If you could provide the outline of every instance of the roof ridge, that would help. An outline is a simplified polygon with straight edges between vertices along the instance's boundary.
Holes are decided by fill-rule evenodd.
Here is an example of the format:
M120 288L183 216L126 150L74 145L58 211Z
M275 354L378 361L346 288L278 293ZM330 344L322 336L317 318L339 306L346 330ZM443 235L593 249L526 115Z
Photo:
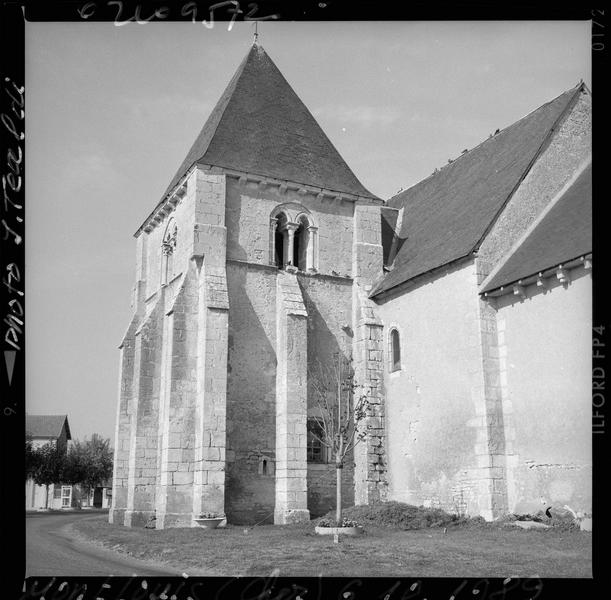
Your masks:
M225 96L225 94L233 85L233 89L223 107L219 117L208 142L206 150L209 148L211 142L224 116L230 101L232 93L235 92L235 88L252 52L258 47L255 42L248 53L242 60L226 87L221 97L218 101L217 105L221 103ZM188 171L197 161L196 159L188 168ZM206 122L202 128L202 130L206 126Z
M404 194L413 188L433 177L439 175L440 172L455 163L462 158L492 140L497 139L497 136L516 126L529 117L538 111L558 100L562 96L574 90L575 94L582 87L586 87L582 80L577 85L564 91L552 99L542 104L515 121L498 130L498 132L491 135L477 144L473 147L462 153L453 159L449 159L449 162L438 167L436 167L435 171L423 179L417 182L389 199L392 200ZM574 96L573 95L567 104L568 105Z
M195 146L210 122L212 117L217 116L216 125L212 122L213 128L210 133L210 137L203 152L203 155L207 151L214 136L219 127L236 87L238 81L243 72L248 60L255 49L254 44L246 55L245 55L227 84L224 88L222 93L194 140L189 149L185 158L179 166L177 172L173 177L171 182L177 181L168 187L162 197L161 202L165 200L175 186L186 173L190 170L193 165L197 163L198 159L194 159L186 168L183 168L184 163ZM215 115L215 109L222 107L219 115ZM178 174L182 171L182 174Z
M547 106L559 98L566 93L573 92L566 104L558 116L552 124L547 133L514 186L480 237L470 251L475 252L482 243L505 209L506 206L528 174L554 134L559 124L573 107L576 98L581 89L581 83L579 85L564 92L551 101L541 106L540 108ZM525 116L531 115L534 111Z
M342 161L347 169L356 181L360 183L359 179L339 152L329 137L322 128L314 116L309 108L297 93L293 87L261 45L254 43L250 51L255 50L266 55L269 60L270 64L276 71L278 75L286 85L296 96L306 110L314 125L325 140L326 140ZM368 193L370 198L379 198L361 184L361 187ZM293 180L289 180L295 183L301 183L315 187L320 187L304 182L300 182ZM223 111L216 128L219 126L225 111ZM340 190L334 190L331 188L325 188L332 191L336 191L340 192ZM245 63L250 54L242 61ZM223 166L216 163L215 166ZM352 194L357 196L360 194ZM224 168L230 168L225 166Z
M195 165L204 164L246 173L257 173L263 176L372 199L380 199L364 186L283 74L261 45L254 42L233 75L187 152L161 198L135 234L137 236L147 222L164 203Z

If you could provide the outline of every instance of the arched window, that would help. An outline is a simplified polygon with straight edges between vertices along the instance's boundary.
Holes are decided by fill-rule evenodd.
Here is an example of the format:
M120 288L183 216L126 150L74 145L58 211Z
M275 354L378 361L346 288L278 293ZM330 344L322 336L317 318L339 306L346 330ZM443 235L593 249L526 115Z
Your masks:
M396 371L401 369L401 356L400 337L399 332L395 327L390 331L389 342L389 347L390 369L391 372Z
M162 243L162 284L166 284L173 278L174 272L174 253L176 248L177 230L177 226L174 220L171 220L168 224Z
M296 203L289 203L278 207L272 212L270 223L270 263L282 269L288 267L303 271L316 271L316 241L317 229L313 224L306 208Z

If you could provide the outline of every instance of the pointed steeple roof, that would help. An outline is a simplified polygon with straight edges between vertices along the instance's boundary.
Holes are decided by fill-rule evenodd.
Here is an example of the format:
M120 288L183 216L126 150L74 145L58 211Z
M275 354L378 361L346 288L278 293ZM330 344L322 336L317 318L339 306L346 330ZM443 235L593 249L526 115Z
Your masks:
M371 198L375 198L357 179L311 114L261 46L255 43L238 68L165 192L164 198L195 163L215 166Z

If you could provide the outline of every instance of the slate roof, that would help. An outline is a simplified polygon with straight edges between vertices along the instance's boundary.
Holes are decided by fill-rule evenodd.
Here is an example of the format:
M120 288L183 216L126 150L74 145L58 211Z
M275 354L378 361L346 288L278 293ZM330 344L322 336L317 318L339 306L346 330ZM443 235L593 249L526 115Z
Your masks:
M390 199L387 204L392 207L405 207L399 234L401 245L393 260L393 269L373 288L372 296L388 290L417 276L469 255L476 250L498 214L526 174L547 140L584 86L580 84L574 88L565 92L456 159L433 175Z
M68 424L67 415L28 415L26 417L26 432L33 438L42 438L59 439L65 423L67 434L67 439L71 439L70 429Z
M481 291L488 292L579 257L589 254L592 250L592 174L590 164L582 172L575 181L549 209L535 225Z
M260 45L254 44L240 65L166 190L164 197L172 190L193 164L197 163L222 167L361 196L376 198L357 179L301 100Z

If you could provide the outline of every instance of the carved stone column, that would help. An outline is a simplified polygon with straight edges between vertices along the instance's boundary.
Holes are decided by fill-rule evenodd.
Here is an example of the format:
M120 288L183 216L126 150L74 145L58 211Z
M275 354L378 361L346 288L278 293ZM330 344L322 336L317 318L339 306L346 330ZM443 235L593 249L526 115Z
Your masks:
M317 270L318 242L318 228L314 226L310 225L307 229L308 233L308 240L306 261L307 269L314 272Z
M285 245L286 245L286 252L284 261L286 265L291 265L296 267L293 260L294 258L294 239L295 233L299 226L297 223L287 223L286 228L287 233Z
M276 261L276 234L278 226L278 219L275 217L270 217L270 232L269 255L269 264L281 267L284 265L278 265Z

